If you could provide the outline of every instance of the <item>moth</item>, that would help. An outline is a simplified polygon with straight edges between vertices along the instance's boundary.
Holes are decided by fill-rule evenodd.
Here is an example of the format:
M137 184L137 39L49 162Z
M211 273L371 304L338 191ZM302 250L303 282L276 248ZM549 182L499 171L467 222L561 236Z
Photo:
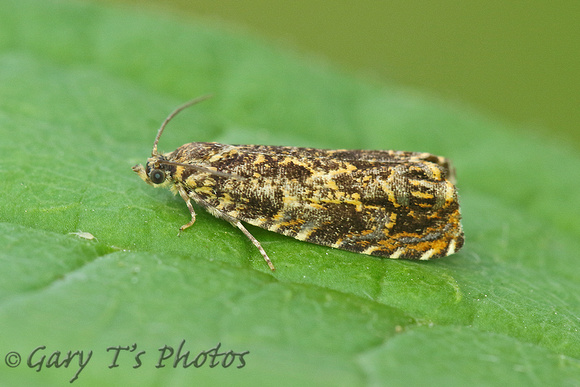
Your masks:
M158 131L151 154L145 166L137 165L132 168L145 182L153 186L168 188L184 200L191 215L191 220L180 228L180 233L194 224L196 216L192 201L216 217L225 220L241 230L256 247L272 270L274 266L259 242L244 226L243 222L304 241L340 249L379 257L426 260L437 258L455 253L463 246L464 238L454 172L449 159L427 153L385 150L335 150L282 146L246 145L230 145L211 142L194 142L186 144L169 153L158 153L157 146L166 125L182 110L207 98L203 96L177 107L164 121Z

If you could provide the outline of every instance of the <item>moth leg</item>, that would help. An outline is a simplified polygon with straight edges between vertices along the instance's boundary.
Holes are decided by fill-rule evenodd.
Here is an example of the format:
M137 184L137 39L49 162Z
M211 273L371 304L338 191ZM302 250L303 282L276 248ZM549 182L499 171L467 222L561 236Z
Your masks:
M179 185L178 188L180 195L185 202L190 212L192 217L191 221L186 224L181 226L178 233L178 236L180 236L181 232L188 228L194 224L196 219L196 214L194 209L191 203L191 200L187 193L183 187Z
M203 206L212 214L217 217L225 220L241 230L256 247L264 258L271 270L274 272L275 268L267 254L259 242L243 225L240 221L206 204L203 200L199 200L199 204ZM196 219L196 215L193 207L191 203L191 199L185 190L181 185L178 185L178 190L181 196L186 203L192 216L192 220L188 223L180 227L179 235L184 230L193 225Z
M271 270L274 272L275 268L267 254L259 242L244 226L239 220L230 220L230 223L235 226L239 228L248 238L258 249L264 258Z

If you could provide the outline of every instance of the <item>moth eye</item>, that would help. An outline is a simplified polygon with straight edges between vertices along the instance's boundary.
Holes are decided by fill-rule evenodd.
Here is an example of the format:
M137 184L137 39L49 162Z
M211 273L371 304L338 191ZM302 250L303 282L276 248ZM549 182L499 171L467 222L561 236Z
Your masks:
M150 171L149 177L151 181L155 184L161 184L165 179L165 172L159 169L154 169Z

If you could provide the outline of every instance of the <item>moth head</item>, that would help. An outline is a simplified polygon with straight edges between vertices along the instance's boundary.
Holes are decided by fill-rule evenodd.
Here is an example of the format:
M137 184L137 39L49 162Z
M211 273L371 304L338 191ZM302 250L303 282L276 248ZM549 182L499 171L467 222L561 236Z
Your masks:
M145 167L140 164L132 167L133 171L137 173L141 178L142 180L151 185L155 186L164 185L172 180L172 174L175 168L175 167L165 162L158 156L149 158Z
M247 178L234 174L220 171L199 165L190 164L177 162L165 159L164 155L160 155L149 158L145 167L140 164L131 168L139 175L143 181L153 186L166 185L173 181L173 176L177 167L182 167L186 169L192 169L198 172L215 176L219 176L242 181L247 179Z

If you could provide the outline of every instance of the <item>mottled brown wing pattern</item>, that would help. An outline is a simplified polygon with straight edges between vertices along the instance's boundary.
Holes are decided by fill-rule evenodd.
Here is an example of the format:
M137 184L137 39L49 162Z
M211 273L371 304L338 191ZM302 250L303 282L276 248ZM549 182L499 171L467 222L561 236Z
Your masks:
M463 239L456 188L447 178L451 175L448 160L425 153L386 151L356 151L266 146L237 146L212 143L190 143L165 156L168 160L186 164L194 164L245 178L241 179L213 175L177 165L175 178L183 184L189 194L203 201L203 206L216 209L232 217L262 228L309 242L360 253L394 258L427 259L448 255L462 247Z

